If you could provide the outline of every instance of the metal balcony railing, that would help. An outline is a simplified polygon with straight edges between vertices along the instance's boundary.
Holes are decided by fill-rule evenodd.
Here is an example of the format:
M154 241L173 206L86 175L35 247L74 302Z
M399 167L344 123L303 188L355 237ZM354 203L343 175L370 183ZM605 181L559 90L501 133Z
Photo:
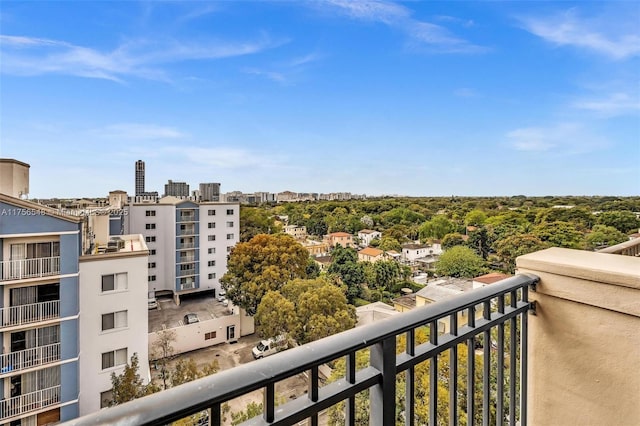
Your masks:
M75 425L152 425L165 424L208 409L210 425L221 425L222 406L225 402L256 390L263 390L263 417L249 420L246 424L267 424L292 425L306 419L316 426L319 414L341 402L345 403L344 424L356 425L356 397L364 391L369 390L368 423L377 425L414 424L457 424L461 415L469 425L493 423L526 426L527 354L527 312L533 307L528 300L529 287L534 287L539 278L529 275L518 275L495 284L338 334L209 376L138 400L101 411L69 422ZM276 406L275 384L305 371L309 373L309 388L306 396ZM346 375L336 381L320 387L319 366L338 359L345 359ZM369 349L369 366L356 370L356 352ZM429 366L428 385L417 379L416 372L425 365ZM438 321L450 321L450 333L437 333ZM419 343L416 338L425 327L431 332L428 342ZM450 360L445 372L437 367L447 354ZM398 379L404 380L404 397L398 398ZM458 356L464 346L470 355L464 363ZM427 418L420 417L416 405L427 408ZM444 380L448 383L445 397L439 386ZM457 326L460 317L469 319L467 325ZM476 307L479 303L483 307L481 316L476 315ZM400 337L407 342L403 347L397 348ZM485 343L481 350L475 345L481 340ZM447 409L439 413L445 400ZM443 414L448 414L448 419L442 420Z
M6 399L0 400L0 420L6 419L42 409L60 403L60 385L48 388Z
M60 259L59 255L54 257L48 257L28 259L10 260L0 262L0 268L1 272L0 277L2 281L16 280L20 279L35 278L54 275L58 275L60 272Z
M606 253L622 255L640 257L640 237L632 240L628 241L612 246L599 250L597 251L600 253Z
M182 277L196 275L196 269L189 269L185 270L179 270L177 276Z
M195 248L195 243L178 243L177 245L177 249L180 250L187 249L191 249Z
M60 359L60 343L56 343L4 354L0 354L0 375L23 370L59 361Z
M47 320L59 318L60 314L60 300L50 301L0 308L0 328L24 325Z
M179 222L190 222L195 221L195 214L181 213L179 216Z
M178 258L178 263L185 263L194 262L195 260L195 256L191 254L192 255L183 256Z
M187 229L182 229L178 230L178 235L195 235L196 233L196 232L195 228L191 228Z

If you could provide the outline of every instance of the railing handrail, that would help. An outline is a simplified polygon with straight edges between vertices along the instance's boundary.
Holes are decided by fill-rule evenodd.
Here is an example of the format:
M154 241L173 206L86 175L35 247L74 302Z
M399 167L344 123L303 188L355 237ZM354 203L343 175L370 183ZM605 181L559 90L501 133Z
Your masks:
M51 301L46 301L0 308L0 328L28 324L54 318L58 318L60 315L60 300L53 300ZM8 319L4 317L8 315Z
M28 278L36 278L46 276L56 275L60 273L60 256L50 256L48 257L29 258L21 259L15 259L0 261L0 281L4 281ZM44 268L45 262L48 268Z
M0 401L0 419L5 419L30 412L39 409L44 408L56 404L60 402L60 385L56 385L48 388L41 389L31 392L6 399ZM48 399L49 404L41 404L46 399Z
M597 250L598 253L621 254L625 254L625 252L631 249L637 249L633 251L636 256L640 253L640 238L635 238L635 239L623 242L612 246Z
M176 412L184 416L206 409L303 372L361 349L366 348L406 332L434 322L500 296L515 292L522 288L534 285L538 280L536 276L523 274L512 277L491 285L464 293L457 297L421 307L377 322L352 329L282 352L261 360L237 366L231 369L142 398L70 421L69 425L126 424L159 424L176 419ZM518 310L528 309L528 301L522 306Z
M50 344L2 354L0 354L0 374L4 374L12 372L21 371L30 368L36 367L60 360L60 342ZM27 354L32 354L34 358L24 359Z

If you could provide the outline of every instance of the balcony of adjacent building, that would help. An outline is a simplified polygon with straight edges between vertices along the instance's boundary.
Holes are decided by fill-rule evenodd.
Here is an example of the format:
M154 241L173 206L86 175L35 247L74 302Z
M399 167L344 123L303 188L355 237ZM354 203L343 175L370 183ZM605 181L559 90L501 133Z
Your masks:
M26 372L22 374L4 378L3 383L5 391L4 397L0 402L0 421L4 424L45 424L41 420L59 418L59 414L54 410L62 404L61 381L61 370L59 365L34 371ZM54 418L43 414L54 414Z
M180 224L177 230L177 235L180 236L194 236L198 234L195 224Z
M444 424L553 425L640 425L640 374L636 374L640 348L640 257L554 248L519 257L517 276L442 301L418 308L261 359L140 399L72 421L78 425L115 424L165 424L196 414L217 426L230 416L224 404L257 391L261 392L262 413L245 424L315 424L436 425ZM308 381L308 392L294 399L279 394L283 380L305 373ZM320 379L326 364L334 365L334 373L328 381ZM440 320L449 321L449 330L438 330ZM461 312L468 322L461 323Z
M51 283L47 284L33 285L9 288L8 292L8 297L5 302L6 306L0 307L0 332L5 332L39 323L44 323L54 321L60 318L60 294L59 283Z
M39 327L9 331L4 332L2 347L8 349L8 351L4 350L0 355L0 378L8 376L13 376L21 374L28 370L36 370L49 364L56 363L61 360L60 337L60 328L59 324L52 324Z
M197 273L196 267L195 263L184 263L179 265L179 267L177 271L177 275L178 277L182 277L195 276Z
M191 250L195 248L196 246L195 242L195 238L191 238L187 237L188 238L179 238L176 244L176 249L179 250Z
M0 261L0 280L5 284L10 281L14 281L55 276L60 274L60 256L45 257L25 259L20 259Z
M180 209L177 218L178 222L195 222L196 218L196 214L194 209Z

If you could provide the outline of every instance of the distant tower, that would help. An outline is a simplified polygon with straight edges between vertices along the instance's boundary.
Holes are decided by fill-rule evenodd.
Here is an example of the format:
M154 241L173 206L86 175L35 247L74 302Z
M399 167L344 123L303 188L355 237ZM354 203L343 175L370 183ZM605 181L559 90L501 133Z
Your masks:
M200 183L199 185L200 197L200 201L210 202L213 201L220 201L220 183Z
M138 160L135 164L135 196L142 196L145 191L145 164L143 160Z

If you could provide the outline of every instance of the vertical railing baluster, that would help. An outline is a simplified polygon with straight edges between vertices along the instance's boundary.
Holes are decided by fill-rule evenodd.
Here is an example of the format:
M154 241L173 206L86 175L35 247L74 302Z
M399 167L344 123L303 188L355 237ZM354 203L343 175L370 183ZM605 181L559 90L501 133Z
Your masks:
M430 426L437 426L437 403L438 395L437 397L438 379L438 355L434 355L430 360L430 377L429 384L430 382L429 405L429 422ZM430 343L436 347L438 344L438 332L437 321L432 321L430 324Z
M491 399L490 394L490 375L491 335L490 328L484 332L483 359L483 426L488 426L490 422L490 403ZM491 302L489 300L484 302L483 313L483 318L486 320L490 320L491 316Z
M221 405L220 403L216 403L211 406L209 410L209 420L208 424L211 426L221 425L222 423L221 409Z
M395 419L396 375L396 361L395 352L396 340L394 335L386 338L381 342L371 346L370 351L370 362L371 366L379 370L382 376L381 383L370 388L370 417L375 423L373 424L390 425L395 424Z
M453 345L450 350L449 386L449 425L454 426L458 424L457 413L457 390L458 368L458 351L457 345ZM450 334L454 336L458 336L458 323L457 318L458 312L450 315Z
M263 417L266 422L273 422L275 417L275 383L271 382L266 385L264 389Z
M520 352L520 399L520 426L526 426L527 420L527 388L528 384L527 371L528 367L527 363L528 349L528 341L527 337L528 329L528 312L524 312L521 316L521 334L520 338L521 343ZM529 303L528 292L528 285L521 288L522 294L522 302Z
M473 335L467 341L467 421L467 425L475 425L475 347L475 339ZM468 307L468 326L475 329L475 306Z
M514 426L516 423L516 409L518 402L516 398L517 380L516 375L517 361L516 357L517 353L517 343L516 338L517 334L517 317L510 318L510 339L509 362L509 378L510 382L509 393L509 426ZM515 309L517 306L517 292L513 290L510 294L511 301L510 302L510 306Z
M314 403L318 402L319 396L319 370L317 365L313 365L310 370L309 385L308 398ZM310 418L311 422L311 426L318 426L318 414L314 413Z
M354 384L356 377L356 352L350 352L346 357L346 381L350 384ZM345 418L346 416L346 425L350 426L354 426L356 421L355 416L356 409L355 408L355 395L349 397L346 403L345 410L346 408Z
M504 331L505 327L504 322L500 322L498 326L497 357L497 390L496 413L496 423L498 426L502 426L504 422ZM505 296L501 294L498 298L498 313L504 314L505 310Z
M405 392L405 426L413 426L415 421L415 369L413 365L406 370ZM415 355L415 329L412 329L406 332L406 351L408 355L413 356Z

